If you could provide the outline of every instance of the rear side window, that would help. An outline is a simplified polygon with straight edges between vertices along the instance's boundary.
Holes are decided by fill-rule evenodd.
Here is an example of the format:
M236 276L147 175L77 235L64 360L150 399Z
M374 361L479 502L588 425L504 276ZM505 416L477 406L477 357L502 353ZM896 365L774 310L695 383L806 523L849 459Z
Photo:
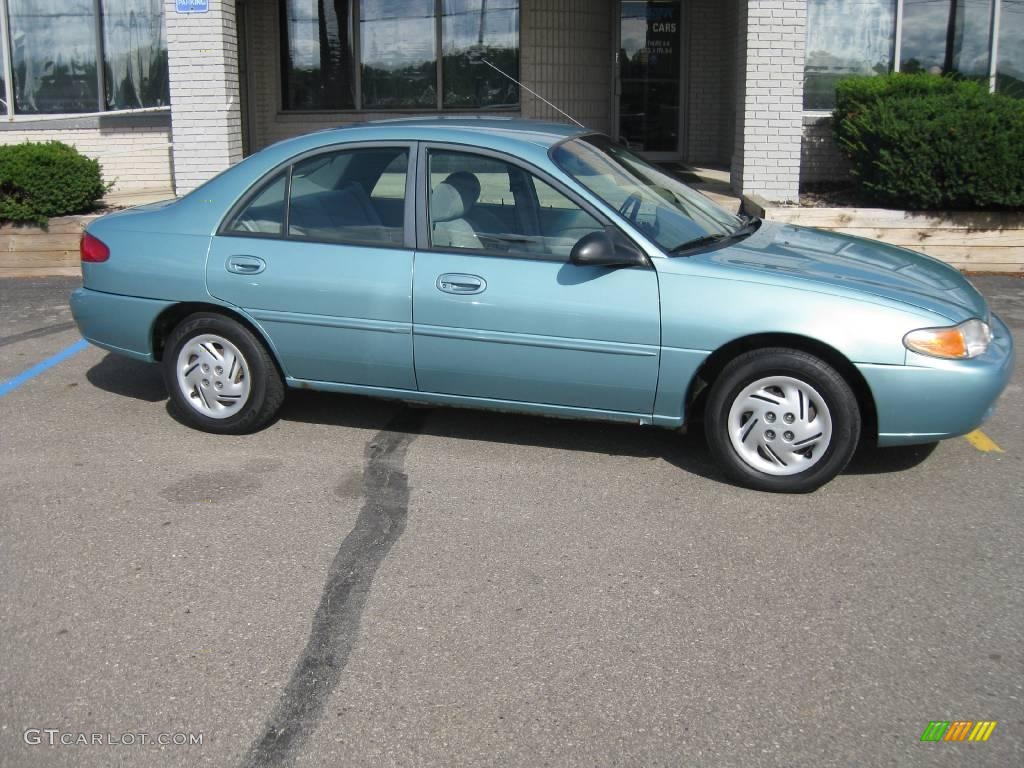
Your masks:
M297 162L292 169L291 192L289 201L288 232L290 238L332 243L401 246L404 242L405 189L408 166L408 149L403 147L344 150L322 154Z
M263 188L232 220L225 229L227 233L278 235L283 234L286 186L286 173L282 173L265 184Z

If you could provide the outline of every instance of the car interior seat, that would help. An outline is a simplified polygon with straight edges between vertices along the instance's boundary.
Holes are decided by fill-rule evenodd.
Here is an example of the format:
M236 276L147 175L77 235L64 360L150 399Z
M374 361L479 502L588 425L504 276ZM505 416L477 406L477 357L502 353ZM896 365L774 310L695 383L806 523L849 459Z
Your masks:
M361 185L355 182L350 182L338 189L320 191L292 199L290 211L290 223L293 229L308 233L336 231L356 227L380 227L382 223L368 195Z
M480 192L480 184L475 176L467 172L457 172L451 174L431 192L430 209L432 232L432 241L435 246L459 248L482 248L482 243L467 215L476 203Z

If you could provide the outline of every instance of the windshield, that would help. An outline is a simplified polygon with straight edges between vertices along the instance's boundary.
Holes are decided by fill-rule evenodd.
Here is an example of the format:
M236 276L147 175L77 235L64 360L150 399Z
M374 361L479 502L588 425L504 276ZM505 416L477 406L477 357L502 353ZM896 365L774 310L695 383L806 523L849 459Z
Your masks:
M556 146L551 155L556 164L605 202L616 209L642 232L667 252L677 252L693 244L729 237L742 228L745 222L716 205L701 194L605 136L593 135L570 140Z

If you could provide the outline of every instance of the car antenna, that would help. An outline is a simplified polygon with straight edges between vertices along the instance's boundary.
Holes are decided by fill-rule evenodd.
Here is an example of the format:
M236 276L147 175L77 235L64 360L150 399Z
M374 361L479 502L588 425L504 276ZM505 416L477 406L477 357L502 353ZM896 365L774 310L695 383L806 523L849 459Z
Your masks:
M471 65L481 63L485 64L543 102L580 127L585 129L585 125L535 91L526 86L489 61L478 48L474 50L470 50L468 58Z

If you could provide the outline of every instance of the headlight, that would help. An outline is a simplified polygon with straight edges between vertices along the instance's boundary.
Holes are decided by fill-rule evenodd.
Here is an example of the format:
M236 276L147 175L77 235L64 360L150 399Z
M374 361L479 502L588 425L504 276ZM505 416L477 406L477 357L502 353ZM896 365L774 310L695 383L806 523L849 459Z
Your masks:
M905 335L903 342L908 349L928 356L952 359L965 359L977 357L985 352L992 337L989 325L978 319L970 319L956 326L920 329L912 331Z

